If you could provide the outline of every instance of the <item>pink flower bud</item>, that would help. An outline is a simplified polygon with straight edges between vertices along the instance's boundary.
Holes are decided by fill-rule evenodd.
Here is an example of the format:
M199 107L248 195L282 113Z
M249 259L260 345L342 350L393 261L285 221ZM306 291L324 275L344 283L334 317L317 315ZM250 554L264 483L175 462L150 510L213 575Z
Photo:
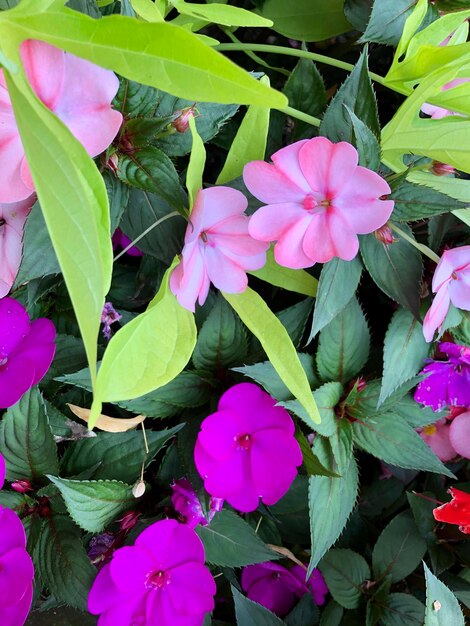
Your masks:
M27 480L19 480L12 483L11 486L16 492L21 493L26 493L33 490L31 483Z
M356 382L358 392L362 392L367 386L367 382L362 376L358 378Z
M131 529L135 526L138 521L140 517L139 513L135 511L129 511L119 520L120 524L120 530L127 531Z
M119 159L117 153L113 153L115 154L110 155L106 163L106 167L111 170L114 174L117 174L118 169L119 165Z
M386 224L374 231L374 235L376 239L385 245L393 244L396 239L393 235L391 228Z
M453 166L437 161L432 161L431 172L435 175L439 176L443 176L455 174L455 169Z
M195 118L194 111L194 104L192 107L188 107L180 111L178 116L170 124L175 128L177 132L184 133L189 129L189 122L190 118Z

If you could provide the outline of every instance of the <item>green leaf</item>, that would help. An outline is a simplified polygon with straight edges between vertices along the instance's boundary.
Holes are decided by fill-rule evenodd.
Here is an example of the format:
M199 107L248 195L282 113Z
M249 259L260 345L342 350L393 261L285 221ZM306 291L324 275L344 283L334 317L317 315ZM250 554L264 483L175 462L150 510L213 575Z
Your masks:
M361 421L357 420L353 423L354 439L356 445L385 462L404 468L433 472L451 477L454 476L439 459L430 448L404 419L394 412L388 412Z
M314 430L319 434L325 437L332 437L337 431L337 421L335 413L335 407L339 402L343 392L343 386L338 382L331 382L323 385L314 392L314 396L321 418L321 422L313 426ZM280 404L295 414L308 424L308 420L305 411L298 401L280 402Z
M120 86L113 102L115 108L121 112L127 118L132 118L146 116L154 112L157 106L159 98L159 91L152 87L134 81L121 78L120 82Z
M287 626L302 626L318 624L319 620L319 610L311 594L307 593L302 597L286 617L284 620Z
M284 87L284 93L288 96L290 106L315 117L320 116L325 110L327 103L327 99L326 92L323 80L314 62L308 59L299 59L296 66L292 71ZM295 127L291 137L293 141L306 138L311 138L315 132L314 128L311 124L295 119Z
M362 264L357 256L353 261L344 261L338 258L335 258L324 264L320 276L317 295L315 304L312 328L308 341L308 344L315 336L319 332L339 314L343 311L354 295L360 280L362 269Z
M172 0L172 3L180 14L227 26L252 27L272 27L271 20L263 18L251 11L228 5L219 3L213 3L209 5L194 4L183 0Z
M232 585L231 587L234 600L237 626L252 626L256 624L256 626L283 626L284 622L274 614L263 606L250 600L243 595Z
M469 204L461 202L445 194L425 186L405 181L392 191L390 198L395 202L392 219L398 221L416 221L457 210L461 210Z
M422 259L420 252L404 239L400 238L389 245L383 244L372 235L360 236L360 247L363 260L366 268L377 285L385 294L409 310L419 319L419 309L420 305L419 288L423 270ZM402 225L403 230L412 237L412 231L408 226Z
M153 22L159 22L163 21L164 17L155 3L151 0L131 0L132 6L137 15L146 21Z
M354 133L354 139L353 143L357 148L359 156L359 165L366 167L374 171L378 171L380 167L381 157L381 151L380 144L376 136L355 114L350 108L345 105L347 112L351 119Z
M273 29L287 37L303 41L320 41L350 30L350 26L343 14L343 0L298 0L294 3L287 3L283 0L265 0L261 10L261 14L274 22Z
M381 616L381 620L385 626L422 626L424 618L425 608L423 604L416 598L412 595L405 593L392 593L389 597L386 605Z
M114 233L120 222L123 213L128 205L129 199L129 190L128 186L121 182L114 174L108 170L103 172L103 176L108 196L110 208L110 221L111 233Z
M423 366L424 361L429 354L429 345L424 338L422 326L409 311L400 308L393 316L386 334L384 344L384 361L382 385L378 404L380 405L397 388L416 375Z
M6 73L6 80L16 119L38 197L49 232L73 305L84 343L94 384L97 351L96 342L105 295L109 290L112 267L112 253L108 201L103 178L84 148L56 116L37 100L23 74L10 76ZM70 11L74 15L95 23L101 22Z
M426 609L424 626L464 626L465 620L458 602L453 593L437 578L432 573L428 568L424 562L423 564L426 581Z
M396 46L401 38L405 21L413 11L416 4L416 0L410 3L410 0L394 0L392 3L387 0L375 0L369 22L361 40Z
M222 185L242 175L245 164L251 161L258 160L264 160L269 126L270 112L270 108L251 105L248 109L242 121L234 138L226 159L224 166L217 179L216 184ZM261 82L269 85L269 79L262 77Z
M204 545L206 562L223 567L239 567L280 558L278 554L269 549L259 538L250 525L232 511L223 510L216 514L209 525L196 527L196 531Z
M341 626L344 612L344 609L333 600L331 600L326 606L323 610L321 619L320 626Z
M334 142L345 141L352 142L354 135L354 127L346 106L373 132L376 137L380 137L380 125L378 119L376 100L368 72L367 47L362 53L354 69L337 92L327 109L320 127L320 134L325 136Z
M203 141L199 135L196 127L194 117L189 117L189 123L192 139L192 146L186 177L186 186L188 191L190 210L194 207L197 195L203 186L203 175L206 159L206 153Z
M115 480L109 481L68 480L49 475L49 479L59 490L65 502L68 511L73 519L80 527L89 532L96 533L100 532L122 512L134 505L135 499L132 493L132 486Z
M368 564L362 556L351 550L347 549L332 549L323 558L319 565L320 570L324 577L329 590L336 602L345 608L350 609L354 609L358 607L363 596L362 585L366 580L370 579L370 570Z
M297 425L295 433L295 437L298 442L302 452L304 468L309 476L320 476L339 477L339 475L324 467L316 455L313 454L311 447L307 439L299 427Z
M311 540L311 555L308 573L309 575L327 551L339 537L347 522L356 502L358 487L358 468L352 453L352 437L350 423L341 423L336 441L328 440L318 437L314 440L313 452L317 455L321 463L336 473L341 474L341 478L332 478L320 476L309 477L309 509Z
M257 337L275 369L286 386L305 408L309 417L314 424L320 422L320 416L311 392L309 383L293 344L285 328L268 307L262 298L248 287L244 293L235 295L222 293L224 297L234 309L248 329Z
M275 262L273 248L270 248L267 253L267 262L261 269L247 272L250 274L268 283L281 288L308 296L315 296L317 291L318 280L303 270L296 270L281 266Z
M376 577L389 576L393 583L403 580L417 568L426 551L426 543L420 534L410 512L406 511L396 516L385 528L380 535L374 547L372 555L373 572Z
M150 454L145 454L145 447L142 432L132 431L124 433L114 433L98 432L95 437L83 439L69 444L67 448L61 463L61 475L76 476L95 466L99 466L93 472L92 477L96 480L116 480L132 484L139 478L143 461L145 460L144 468L148 467L156 455L166 444L184 425L180 424L175 427L160 431L146 430L146 436Z
M43 13L30 13L26 16L9 14L3 25L10 38L40 38L73 54L113 70L123 77L158 88L178 96L197 101L216 101L226 103L254 104L283 109L288 103L284 95L262 84L236 65L199 40L197 36L182 28L166 23L146 23L130 18L114 15L95 20L67 9Z
M28 479L34 482L41 480L46 473L58 472L57 450L50 427L44 401L36 386L23 395L20 401L7 410L0 424L0 452L5 457L7 471L6 476L8 480Z
M320 334L317 355L317 366L321 378L326 381L335 381L346 382L359 372L368 359L370 343L370 332L363 312L356 298L352 297L349 302L337 316L328 324L324 327Z
M203 325L198 337L192 358L195 367L199 369L220 372L244 361L248 354L248 340L245 328L233 310L222 297L219 297Z
M175 297L169 290L168 282L172 266L166 273L160 290L144 312L125 325L110 341L104 355L98 375L96 390L89 425L91 429L101 411L101 402L115 402L137 398L170 382L181 372L191 357L196 341L196 327L193 314L178 304ZM155 329L164 329L164 332L155 333Z
M33 558L36 576L41 584L46 586L57 601L79 609L83 611L87 611L87 597L96 572L89 560L81 541L81 532L68 515L54 514L44 520L40 535L34 549Z

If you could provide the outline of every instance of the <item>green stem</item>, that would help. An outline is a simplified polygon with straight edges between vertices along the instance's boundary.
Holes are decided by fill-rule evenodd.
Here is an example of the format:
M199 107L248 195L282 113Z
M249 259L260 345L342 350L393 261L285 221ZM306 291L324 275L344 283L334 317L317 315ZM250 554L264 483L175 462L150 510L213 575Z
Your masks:
M156 221L143 232L118 254L114 257L113 262L117 261L120 258L131 248L135 245L152 230L159 225L165 221L173 217L180 215L179 211L173 211Z
M435 253L428 247L423 244L421 244L411 237L405 232L400 228L393 223L389 222L391 229L398 234L421 252L432 260L438 264L441 260L439 256Z
M290 76L290 72L283 68L272 66L263 59L250 50L243 50L247 56L260 65L269 69L277 72L282 74L286 76ZM243 45L242 43L229 28L225 29L222 29L227 36L237 45Z
M298 119L305 122L318 127L320 126L321 121L320 119L305 113L294 108L288 106L281 110L285 114Z

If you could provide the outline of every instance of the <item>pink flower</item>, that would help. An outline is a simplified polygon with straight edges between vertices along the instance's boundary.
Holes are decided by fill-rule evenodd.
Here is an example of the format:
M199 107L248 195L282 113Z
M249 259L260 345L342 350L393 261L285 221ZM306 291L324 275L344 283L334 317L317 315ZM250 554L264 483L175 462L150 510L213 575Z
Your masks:
M470 410L461 413L451 421L449 431L450 441L456 453L457 454L467 459L470 459Z
M117 133L122 122L122 115L111 108L111 101L118 91L119 82L114 73L56 48L44 42L29 39L21 44L20 52L25 71L34 92L47 108L56 114L93 157L101 153L110 145ZM0 71L0 202L16 202L27 198L34 190L34 186L17 127L5 81L4 72Z
M45 375L53 359L55 351L54 341L56 333L54 326L50 320L43 318L38 319L30 323L28 314L23 306L13 298L2 298L0 302L0 408L6 408L16 403L28 389L37 384Z
M6 475L6 466L4 458L0 453L0 491L3 487Z
M94 615L100 615L97 626L120 626L157 624L161 626L202 626L205 613L213 610L216 587L214 579L204 564L205 559L203 545L193 529L174 520L164 520L152 524L141 533L133 546L127 546L116 550L110 563L104 566L95 579L88 598L88 610Z
M432 290L436 295L433 302L424 319L423 328L424 336L427 342L431 341L436 330L440 328L445 318L451 302L455 307L465 310L470 310L470 245L444 251L435 271L432 283Z
M35 196L31 195L23 201L6 204L0 204L0 299L8 294L15 280L21 262L22 254L22 245L23 229L26 219L35 200Z
M450 432L451 422L449 422L444 418L437 422L421 429L419 433L421 437L433 451L442 462L447 462L457 456L457 453L452 444L450 438Z
M111 325L116 322L121 320L122 316L115 310L111 302L106 302L104 305L101 316L101 322L104 326L102 331L105 338L109 340L111 337Z
M170 288L182 306L194 312L196 299L202 306L207 297L211 281L215 287L228 293L242 293L247 287L246 270L260 269L265 263L268 244L257 242L248 233L249 218L244 214L248 202L242 193L229 187L220 186L200 190L197 195L185 236L185 243L182 253L182 260L172 273L170 279Z
M276 406L276 400L252 383L242 383L232 387L221 396L217 412L208 416L202 423L196 443L194 455L196 467L204 482L206 490L213 496L226 499L230 505L244 513L257 509L260 497L266 505L273 505L284 496L297 474L297 468L302 462L302 454L299 445L294 436L295 425L284 407Z
M22 626L25 622L31 606L33 590L32 581L34 577L34 568L30 557L26 550L26 536L22 523L16 514L9 509L0 506L0 624L7 626Z
M305 582L300 580L297 576L293 575L292 571L280 565L269 562L253 565L244 568L242 572L241 581L242 588L246 593L248 598L262 605L280 617L284 617L292 608L297 600L303 596L307 591Z
M119 248L124 249L130 244L132 240L130 239L118 228L113 235L112 238L113 249ZM137 246L133 246L127 250L126 254L130 256L139 257L144 256Z
M421 111L429 116L433 119L441 119L448 116L455 115L462 115L458 113L438 106L427 103L423 103L421 107ZM457 78L447 83L442 87L441 91L446 91L464 83L469 82L470 78Z
M325 581L319 569L314 568L307 582L305 582L306 571L307 570L296 564L290 571L295 577L307 587L306 591L308 590L311 594L316 605L320 606L325 604L325 598L329 591Z
M357 255L359 245L357 234L371 233L385 224L392 213L394 201L380 199L391 192L389 185L375 172L358 165L358 152L353 146L345 142L335 144L324 137L317 137L312 139L299 141L276 152L272 157L273 165L258 160L245 165L243 177L248 190L267 205L260 208L250 219L249 234L260 241L277 241L274 251L276 261L281 265L292 268L306 268L317 262L324 263L335 257L350 261Z

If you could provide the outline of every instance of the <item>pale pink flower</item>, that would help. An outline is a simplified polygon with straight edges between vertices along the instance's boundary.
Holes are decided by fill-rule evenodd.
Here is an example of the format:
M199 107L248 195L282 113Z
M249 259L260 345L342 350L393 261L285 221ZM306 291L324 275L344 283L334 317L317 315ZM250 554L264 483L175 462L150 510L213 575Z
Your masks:
M17 202L5 204L0 204L0 298L6 296L9 292L15 280L21 262L22 254L22 241L24 224L34 202L36 196L32 195L24 200Z
M185 243L182 253L182 260L172 273L170 279L170 288L182 306L194 312L196 300L203 305L207 297L211 282L216 288L229 293L241 293L247 288L247 278L246 271L259 269L266 263L266 251L269 245L255 240L248 233L249 218L243 213L247 207L247 200L242 193L229 187L220 186L200 190L197 195L185 236Z
M444 418L437 422L421 429L419 433L421 437L433 451L442 462L447 462L457 456L457 453L452 444L450 438L450 429L451 423Z
M435 271L432 282L432 290L436 295L431 306L424 319L423 326L424 336L427 342L431 341L435 331L441 327L443 323L451 303L456 307L465 310L470 310L470 245L444 251Z
M324 263L335 257L351 261L356 255L359 247L358 234L371 233L385 224L392 213L394 201L380 199L392 192L387 182L376 173L358 164L358 152L353 146L345 142L335 144L323 136L307 140L302 140L283 148L272 155L273 165L258 160L245 165L243 176L246 186L253 195L265 203L250 219L249 234L256 239L269 242L276 241L274 252L276 261L281 265L295 269L308 267L317 262Z
M34 92L46 107L56 114L82 144L92 157L101 153L111 144L122 123L122 114L111 109L111 102L117 92L119 85L118 79L114 73L52 46L44 42L33 40L28 40L21 43L20 52L25 71ZM0 69L0 202L15 202L26 199L34 190L34 186L17 127L3 73Z
M423 103L421 107L421 111L429 116L433 119L441 119L448 116L457 115L461 115L461 114L445 108L427 103ZM457 78L447 83L442 87L441 91L446 91L462 84L470 81L470 78Z

